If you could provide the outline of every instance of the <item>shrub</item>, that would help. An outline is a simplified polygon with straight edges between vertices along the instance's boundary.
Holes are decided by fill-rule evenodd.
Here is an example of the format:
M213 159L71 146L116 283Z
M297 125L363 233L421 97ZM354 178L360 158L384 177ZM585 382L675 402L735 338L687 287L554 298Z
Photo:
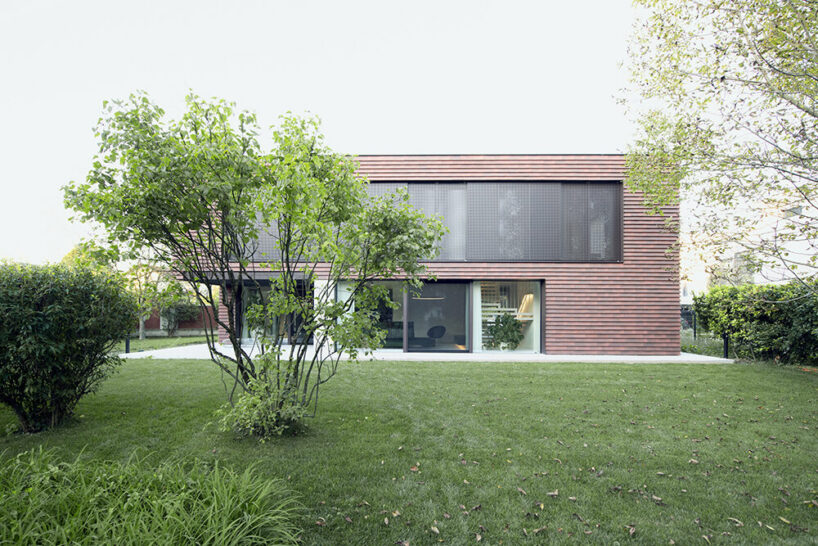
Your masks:
M242 437L255 436L262 441L281 435L295 435L301 429L300 421L307 411L299 402L295 386L279 385L274 378L274 374L269 373L270 365L270 353L256 358L260 368L256 378L249 381L247 390L240 393L232 404L226 404L216 412L219 423L219 429L224 432L233 432Z
M101 382L122 361L110 354L115 343L131 330L137 319L135 305L132 298L124 291L117 277L110 274L57 265L33 266L7 263L0 265L0 400L14 411L24 432L35 432L58 424L70 415L81 397L96 390Z
M517 348L524 338L522 331L523 323L509 313L506 313L497 317L494 322L487 327L488 338L485 343L488 348L498 348L506 350L513 350Z
M54 452L40 449L18 455L0 466L0 544L208 544L213 545L246 544L295 544L298 531L294 524L294 516L299 507L280 481L260 478L252 467L240 474L199 461L187 464L168 462L153 468L138 460L122 463L79 460L67 463L58 462Z
M782 363L818 364L818 285L805 285L796 281L785 284L771 285L720 286L712 289L706 294L695 297L695 309L701 327L719 336L727 335L733 344L738 346L739 352L755 358L772 359Z

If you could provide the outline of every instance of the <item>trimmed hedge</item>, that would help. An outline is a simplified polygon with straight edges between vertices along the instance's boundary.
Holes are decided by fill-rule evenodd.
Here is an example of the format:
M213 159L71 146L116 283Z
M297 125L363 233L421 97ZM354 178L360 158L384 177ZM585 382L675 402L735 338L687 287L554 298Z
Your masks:
M736 345L739 353L757 359L769 359L786 364L818 365L818 282L807 285L794 281L786 284L772 285L719 286L711 289L708 293L694 298L694 305L698 320L702 328L720 336L728 335L732 343Z
M295 517L300 508L282 482L261 477L251 468L239 474L198 460L188 464L166 462L155 469L138 460L125 463L91 461L78 459L73 462L59 462L54 452L37 449L0 464L0 544L111 544L119 545L166 544L232 545L247 544L295 544L299 530L295 524Z
M9 405L17 416L23 432L35 432L57 425L70 415L81 397L96 390L101 382L122 361L110 353L117 342L130 332L137 318L135 302L115 275L59 265L38 266L6 263L0 265L0 402Z

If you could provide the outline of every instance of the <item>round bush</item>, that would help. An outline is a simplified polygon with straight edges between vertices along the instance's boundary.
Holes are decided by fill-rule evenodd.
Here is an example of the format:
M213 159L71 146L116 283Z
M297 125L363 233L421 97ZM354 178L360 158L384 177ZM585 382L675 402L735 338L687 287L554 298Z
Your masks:
M136 304L115 275L59 265L36 266L6 263L0 265L0 402L7 404L16 413L23 432L35 432L57 425L70 415L81 397L97 389L101 381L122 361L111 353L115 343L131 331L137 319Z

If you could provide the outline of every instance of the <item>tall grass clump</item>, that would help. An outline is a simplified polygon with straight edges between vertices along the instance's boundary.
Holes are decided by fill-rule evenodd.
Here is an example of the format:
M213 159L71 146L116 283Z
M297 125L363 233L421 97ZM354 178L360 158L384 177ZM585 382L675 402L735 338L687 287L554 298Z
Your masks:
M260 477L252 467L240 473L199 461L188 463L166 462L154 468L137 459L123 464L76 459L72 462L58 462L55 452L39 448L19 455L0 465L0 544L199 544L206 545L295 544L299 531L294 522L299 506L282 482Z

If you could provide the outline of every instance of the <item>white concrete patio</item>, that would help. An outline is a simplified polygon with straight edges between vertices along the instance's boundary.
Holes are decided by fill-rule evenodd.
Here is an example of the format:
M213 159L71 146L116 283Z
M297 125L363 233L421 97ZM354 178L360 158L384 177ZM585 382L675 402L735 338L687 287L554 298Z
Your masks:
M490 352L476 353L407 353L394 349L381 349L371 355L361 356L359 360L405 361L500 362L587 362L610 363L633 363L726 364L734 362L733 360L688 353L671 356L623 355L562 355L531 353ZM122 358L192 359L209 359L210 355L207 344L196 344L170 348L121 354ZM228 354L233 350L228 346L224 346L224 352ZM251 355L256 351L249 347Z

